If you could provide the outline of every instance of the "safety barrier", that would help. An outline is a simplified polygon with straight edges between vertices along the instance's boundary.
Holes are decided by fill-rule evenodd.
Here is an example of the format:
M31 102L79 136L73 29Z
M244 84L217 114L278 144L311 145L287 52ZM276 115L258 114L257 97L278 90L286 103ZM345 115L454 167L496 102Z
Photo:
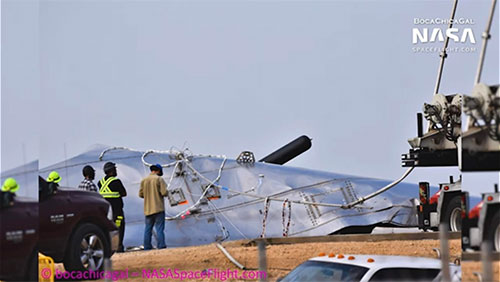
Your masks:
M55 269L54 260L50 257L43 255L39 253L38 259L38 263L39 277L38 281L43 282L54 282Z

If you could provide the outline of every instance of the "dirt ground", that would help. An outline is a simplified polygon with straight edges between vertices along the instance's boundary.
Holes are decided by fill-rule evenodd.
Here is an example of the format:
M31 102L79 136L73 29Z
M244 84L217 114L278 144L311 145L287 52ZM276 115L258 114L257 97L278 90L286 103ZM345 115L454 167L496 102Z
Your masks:
M327 254L332 252L338 254L375 254L437 257L432 248L439 248L439 240L423 240L419 241L397 241L310 243L267 246L266 250L268 271L267 275L268 281L273 281L287 273L302 262L323 252ZM128 278L122 281L142 281L147 280L143 273L153 274L155 269L186 271L201 271L209 269L216 269L220 271L228 269L232 271L239 270L236 266L230 262L214 244L194 247L188 247L158 250L130 252L112 255L113 271L128 271ZM258 262L257 247L244 246L242 240L223 244L229 253L249 270L258 270ZM450 257L452 261L460 257L460 240L450 240ZM244 274L240 269L238 275L253 276L257 280L256 273ZM203 281L221 281L222 275L217 278L206 279ZM245 279L228 279L225 281L241 281ZM163 279L153 279L148 280L165 280ZM188 281L193 279L184 279Z
M474 274L475 272L480 273L482 272L482 264L479 262L474 262L464 261L462 264L462 281L469 281L480 282L479 277ZM493 281L500 281L500 261L494 261L492 264L494 277Z

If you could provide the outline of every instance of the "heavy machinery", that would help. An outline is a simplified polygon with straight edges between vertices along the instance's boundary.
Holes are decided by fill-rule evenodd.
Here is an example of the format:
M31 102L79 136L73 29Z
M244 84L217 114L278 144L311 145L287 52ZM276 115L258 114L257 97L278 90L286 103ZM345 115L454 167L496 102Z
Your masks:
M459 156L460 169L464 172L471 172L500 171L500 94L499 85L487 85L480 82L485 56L487 43L491 36L490 32L497 0L493 0L486 30L483 34L483 44L480 56L475 82L475 86L471 95L464 97L464 111L468 116L467 128L460 139L462 149ZM500 251L500 196L497 183L493 193L483 193L481 202L468 211L469 201L468 192L462 198L462 205L466 209L463 215L462 246L463 250L476 249L480 248L482 242L488 241L495 251Z
M469 203L468 192L462 198L462 203L463 209L469 211L462 214L463 217L462 222L462 247L463 251L474 250L479 250L483 241L488 241L493 250L500 252L500 193L498 190L498 185L496 184L493 193L482 193L482 200L475 206L472 209L468 210Z
M440 62L432 102L423 104L423 113L417 113L417 136L408 140L411 147L408 153L402 155L402 167L458 167L458 141L461 135L462 94L441 94L439 91L449 40L448 36L445 41L443 50L440 54ZM439 184L439 191L430 197L430 185L426 182L419 183L419 197L420 203L417 208L419 228L425 230L438 230L439 223L446 223L451 231L460 231L461 225L461 197L463 193L461 187L461 176L458 181L453 181L453 177L449 177L451 182ZM458 1L454 0L448 28L452 28ZM427 120L427 132L423 132L423 117Z
M439 190L431 197L429 197L430 193L429 182L419 182L419 196L420 204L417 208L418 222L419 228L425 230L432 230L437 231L440 223L445 222L449 224L449 229L454 232L457 232L461 230L462 220L462 207L461 200L463 193L461 189L461 178L455 182L451 175L449 183L443 183L439 184Z
M462 171L466 172L483 171L500 171L500 96L499 85L487 85L479 82L474 88L471 96L464 96L464 111L468 116L469 121L467 129L464 133L461 142L462 147L460 167Z

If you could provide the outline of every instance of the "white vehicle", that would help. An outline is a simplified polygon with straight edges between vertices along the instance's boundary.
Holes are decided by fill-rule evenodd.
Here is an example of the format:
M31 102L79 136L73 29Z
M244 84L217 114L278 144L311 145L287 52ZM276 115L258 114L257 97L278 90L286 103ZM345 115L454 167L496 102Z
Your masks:
M299 281L358 281L362 282L373 281L441 281L441 261L437 259L420 257L379 255L357 255L329 254L321 253L319 257L311 258L294 269L287 275L278 281L284 282ZM450 263L450 273L451 281L461 281L461 267L457 265Z

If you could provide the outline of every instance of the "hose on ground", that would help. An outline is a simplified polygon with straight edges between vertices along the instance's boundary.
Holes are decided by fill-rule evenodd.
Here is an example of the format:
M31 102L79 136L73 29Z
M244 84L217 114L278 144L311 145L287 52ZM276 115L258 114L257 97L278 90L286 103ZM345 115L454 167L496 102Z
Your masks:
M216 244L216 245L219 250L234 264L239 268L243 270L246 270L246 267L244 266L231 256L227 250L219 243Z

